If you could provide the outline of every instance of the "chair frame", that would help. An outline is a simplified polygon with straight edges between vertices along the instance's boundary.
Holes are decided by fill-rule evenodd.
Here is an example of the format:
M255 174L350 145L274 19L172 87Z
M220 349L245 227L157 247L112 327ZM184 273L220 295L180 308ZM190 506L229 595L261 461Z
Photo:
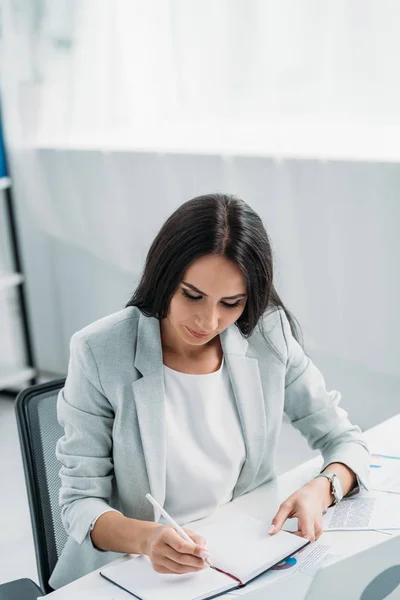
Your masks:
M35 552L39 579L41 588L47 593L51 593L54 590L49 586L48 581L51 575L49 571L49 556L43 520L43 508L40 500L39 483L36 475L37 473L32 444L32 434L29 422L28 413L28 405L30 400L39 394L52 391L61 390L64 386L65 378L64 378L29 387L21 391L18 395L15 402L15 410L26 485L29 505Z
M44 593L42 589L37 586L37 584L30 579L26 578L22 578L20 579L0 584L0 600L20 599L27 600L37 600L38 595L43 596Z

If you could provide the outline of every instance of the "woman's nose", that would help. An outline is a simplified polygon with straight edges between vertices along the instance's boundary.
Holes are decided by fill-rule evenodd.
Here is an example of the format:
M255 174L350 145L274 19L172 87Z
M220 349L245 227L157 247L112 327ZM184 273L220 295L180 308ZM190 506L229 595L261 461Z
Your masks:
M198 322L200 328L201 326L202 331L207 332L207 333L212 332L216 330L218 326L218 313L216 309L215 309L199 315Z

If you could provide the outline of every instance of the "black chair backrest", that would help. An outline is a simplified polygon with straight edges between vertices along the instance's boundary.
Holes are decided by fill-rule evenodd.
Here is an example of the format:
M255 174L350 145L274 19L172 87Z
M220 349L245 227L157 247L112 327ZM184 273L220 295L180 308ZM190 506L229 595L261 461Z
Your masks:
M63 429L57 421L56 401L59 392L64 385L65 379L59 379L48 383L32 386L19 393L16 400L15 408L29 504L39 579L42 589L47 593L52 591L48 581L67 539L67 535L61 521L61 509L59 505L59 491L61 483L58 474L61 466L55 455L56 442L63 434Z

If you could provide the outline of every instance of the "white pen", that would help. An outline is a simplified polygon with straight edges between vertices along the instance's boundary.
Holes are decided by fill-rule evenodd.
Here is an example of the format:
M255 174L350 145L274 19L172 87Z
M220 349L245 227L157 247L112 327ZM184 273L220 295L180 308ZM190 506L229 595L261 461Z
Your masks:
M187 541L194 545L196 545L195 543L188 535L165 510L152 496L149 492L146 497L155 507L159 509L161 513L169 524L173 526L178 533ZM210 568L213 566L208 558L203 560L209 564Z

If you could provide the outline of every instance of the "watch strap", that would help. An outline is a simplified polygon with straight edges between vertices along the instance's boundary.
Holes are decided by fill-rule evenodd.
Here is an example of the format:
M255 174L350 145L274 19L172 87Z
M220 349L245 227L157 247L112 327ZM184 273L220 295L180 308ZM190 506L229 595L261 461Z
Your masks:
M333 484L333 481L336 476L337 478L336 474L328 472L324 472L319 474L314 478L323 477L328 478L331 483L331 493L334 499L332 504L338 504L340 500L337 496L335 492L335 488Z

